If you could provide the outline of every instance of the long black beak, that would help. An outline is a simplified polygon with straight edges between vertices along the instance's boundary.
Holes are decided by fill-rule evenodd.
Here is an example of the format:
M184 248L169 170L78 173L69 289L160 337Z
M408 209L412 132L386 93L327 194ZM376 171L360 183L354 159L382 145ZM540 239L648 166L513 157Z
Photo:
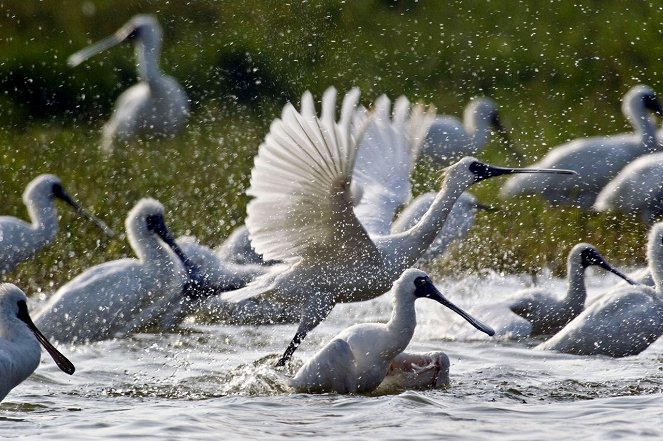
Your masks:
M193 273L197 273L197 268L176 243L174 238L166 226L163 216L158 215L156 216L151 216L148 220L148 227L153 231L172 249L182 262L189 275Z
M495 332L491 327L474 318L459 307L452 303L441 294L428 277L422 277L415 280L415 296L428 298L436 301L447 307L458 314L480 331L490 336L494 336Z
M478 210L491 212L495 212L499 211L499 208L497 208L477 202L477 203L474 204L474 208Z
M37 328L29 315L27 305L25 301L19 301L18 304L19 309L18 318L26 324L40 343L49 354L61 370L71 376L75 371L75 366L61 353L55 348Z
M61 186L54 186L54 196L60 199L69 205L80 215L92 222L96 225L109 237L114 237L114 232L106 224L95 216L90 213L81 206L70 196L64 190Z
M485 179L509 174L530 173L545 173L554 174L573 175L577 174L576 171L563 169L545 169L523 168L507 168L494 166L477 161L473 162L469 167L470 171L475 175L475 181L478 182Z
M587 260L588 264L593 265L599 266L605 270L610 272L616 275L632 285L639 285L639 283L629 277L625 274L608 263L598 252L594 252L592 256Z
M183 264L189 277L189 281L184 286L182 291L185 297L192 299L197 299L206 297L215 294L216 290L206 282L204 277L200 273L199 269L189 258L176 243L174 238L166 226L163 216L153 216L148 219L148 225L176 254Z

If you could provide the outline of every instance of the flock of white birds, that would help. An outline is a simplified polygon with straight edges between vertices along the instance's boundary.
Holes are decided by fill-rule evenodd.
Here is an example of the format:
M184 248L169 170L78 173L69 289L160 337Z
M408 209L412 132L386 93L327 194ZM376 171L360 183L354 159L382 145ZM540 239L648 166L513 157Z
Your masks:
M303 365L291 382L295 392L367 393L387 384L408 388L445 387L449 382L449 358L443 353L414 354L405 352L416 327L414 301L426 297L451 309L472 325L456 327L457 338L476 338L480 333L497 338L550 337L534 349L586 355L599 354L620 357L639 353L663 333L663 223L654 223L663 213L663 155L652 116L663 112L654 90L638 84L625 95L622 109L634 133L574 140L553 149L530 168L503 168L483 163L473 157L485 145L494 129L514 154L524 157L510 142L492 99L474 99L466 108L464 122L449 116L437 116L434 107L379 96L369 110L359 106L359 89L347 91L338 107L336 90L329 87L320 101L320 110L309 91L302 96L299 109L287 103L280 117L274 120L253 162L246 222L215 250L189 237L174 238L166 226L164 205L153 199L141 199L126 216L126 234L136 256L93 266L58 289L31 321L24 292L10 283L0 284L0 400L34 371L40 362L40 342L64 372L73 374L74 366L46 340L81 344L126 336L139 331L172 331L187 315L201 311L253 323L297 322L297 331L276 365L285 365L307 334L325 319L336 303L365 301L393 290L393 314L386 324L358 324L341 332ZM446 299L424 272L413 268L419 261L435 259L471 228L476 210L487 209L465 190L478 182L503 175L512 175L502 188L501 196L537 195L555 204L571 204L595 210L621 210L639 216L651 226L645 277L630 277L608 263L591 244L579 243L568 254L568 292L560 295L535 288L516 293L510 301L471 307L472 316ZM161 30L154 16L137 15L111 36L69 57L72 66L127 39L135 43L140 82L121 95L110 120L104 127L101 147L110 154L114 146L141 136L172 136L185 126L189 111L187 96L175 80L158 70ZM55 199L61 199L112 236L110 229L66 194L59 178L43 174L32 181L23 195L32 222L0 216L0 271L6 275L55 239L58 225ZM412 198L410 175L420 155L445 168L440 191ZM586 306L584 271L591 264L604 268L629 283Z

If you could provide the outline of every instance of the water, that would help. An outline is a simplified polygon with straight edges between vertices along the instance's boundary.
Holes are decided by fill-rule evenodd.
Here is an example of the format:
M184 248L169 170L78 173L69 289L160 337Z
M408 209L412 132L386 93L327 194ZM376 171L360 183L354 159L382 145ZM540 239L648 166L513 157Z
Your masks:
M571 356L530 350L536 341L521 343L486 340L451 341L445 333L448 314L439 304L425 300L417 301L419 325L408 351L444 350L451 359L451 387L445 390L404 391L378 396L310 395L290 393L286 383L299 364L337 332L353 323L388 319L391 308L389 294L374 301L340 306L305 341L289 371L276 371L271 366L294 333L294 325L250 327L186 323L186 333L163 335L139 335L129 339L72 347L60 347L78 367L73 377L65 376L46 355L37 373L12 392L0 406L0 438L52 440L140 439L181 440L316 438L369 440L430 439L460 440L663 439L660 415L663 410L663 342L657 342L640 355L621 359ZM489 274L437 284L444 294L465 307L473 303L497 300L524 286L529 278ZM613 285L615 277L591 275L587 281L592 296ZM537 283L563 289L564 281L544 276Z

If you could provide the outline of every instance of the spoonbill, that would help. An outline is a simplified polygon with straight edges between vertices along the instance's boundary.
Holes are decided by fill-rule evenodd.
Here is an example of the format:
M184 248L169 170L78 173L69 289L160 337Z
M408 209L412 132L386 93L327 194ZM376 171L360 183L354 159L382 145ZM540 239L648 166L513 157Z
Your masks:
M163 205L154 199L144 197L129 212L125 223L128 240L139 259L123 258L91 267L60 288L37 315L35 321L47 336L61 342L91 342L124 336L133 331L149 326L160 326L159 319L172 308L181 304L184 290L190 281L192 264L177 245L165 224Z
M23 193L23 200L27 208L31 221L30 223L10 216L0 216L0 273L7 273L11 271L20 263L30 258L39 250L49 244L54 240L58 227L58 216L53 199L60 199L70 206L78 213L94 223L109 236L113 235L112 231L101 221L86 211L70 196L65 192L61 180L53 175L45 174L37 177L30 182Z
M649 86L637 85L630 89L623 98L622 111L634 128L634 132L608 136L575 139L552 149L539 161L531 166L536 167L563 168L573 167L579 174L573 176L548 176L544 177L522 176L509 178L501 190L500 195L506 198L521 195L540 195L550 203L576 205L582 208L591 208L599 192L612 179L628 164L640 156L657 151L660 147L657 142L655 126L650 119L649 112L663 114L663 109L653 90Z
M493 210L491 207L478 203L475 197L468 192L463 192L453 206L444 225L432 243L424 253L420 260L431 260L440 256L444 253L452 242L463 239L472 227L475 220L475 215L478 210ZM433 192L427 192L419 196L404 208L392 225L391 229L392 233L401 233L411 228L421 219L433 202L437 194Z
M470 101L465 109L462 122L456 117L445 115L436 117L429 130L422 148L422 156L430 158L435 166L444 166L452 164L464 156L475 155L483 149L489 140L492 128L501 136L509 150L519 158L524 157L513 145L506 130L503 126L499 117L498 106L492 99L485 97L479 97Z
M606 294L593 303L555 335L535 348L539 350L549 350L580 355L605 355L613 357L623 357L640 353L663 334L663 223L659 222L650 229L647 250L648 263L655 283L654 287L641 285L621 288Z
M548 170L501 168L482 163L471 157L465 158L446 170L440 192L424 217L411 229L399 234L370 236L355 214L352 187L353 170L357 151L357 138L353 135L352 118L359 95L358 89L353 89L344 96L339 122L335 122L336 90L330 87L323 96L321 117L301 115L290 103L284 107L281 118L272 122L269 133L260 147L256 157L247 194L254 197L248 204L246 222L255 250L265 258L285 262L241 289L221 294L223 300L238 302L255 296L264 296L286 305L300 305L302 314L297 331L277 365L284 365L309 331L316 327L329 313L336 303L362 301L376 297L387 291L399 274L416 262L432 242L443 225L453 204L463 191L476 182L503 174L532 172L573 173L567 170ZM360 128L354 132L359 138L364 130Z
M26 295L22 290L10 283L1 283L0 288L0 401L2 401L11 390L30 376L36 369L40 362L41 356L40 343L51 356L61 370L70 375L74 373L75 369L74 365L50 343L33 323L28 312Z
M407 269L393 285L393 310L390 320L386 323L367 323L351 326L336 336L301 367L291 382L291 386L298 392L319 393L334 392L342 394L351 393L370 393L380 385L389 373L392 378L391 384L398 382L392 380L417 369L442 372L443 385L429 373L421 376L418 386L446 386L448 381L448 358L436 356L432 357L404 353L414 333L416 325L416 314L414 304L418 298L427 298L437 301L460 315L477 329L491 336L495 332L488 326L475 319L445 298L437 289L423 270ZM420 364L422 357L426 362L442 360L436 367L433 363ZM408 384L412 386L413 380L409 379Z
M620 277L632 285L637 285L638 283L611 265L599 252L595 247L587 243L579 243L570 250L567 259L567 292L561 298L558 294L543 288L532 288L523 290L516 293L509 299L503 302L484 304L471 309L472 314L482 314L486 320L492 320L497 336L516 339L555 334L583 311L587 297L587 292L584 279L584 274L587 267L595 265Z
M68 65L75 67L91 57L124 41L133 41L135 45L136 60L139 82L122 93L116 102L112 118L104 125L102 137L102 149L108 153L112 152L115 142L125 143L136 137L148 136L167 137L176 135L185 125L189 116L189 104L187 95L175 79L162 73L159 66L162 41L162 30L155 16L142 14L134 16L122 27L112 35L73 54L68 59Z
M663 213L663 152L642 156L628 165L613 179L604 187L598 195L592 209L598 211L617 211L638 216L645 224L653 224Z

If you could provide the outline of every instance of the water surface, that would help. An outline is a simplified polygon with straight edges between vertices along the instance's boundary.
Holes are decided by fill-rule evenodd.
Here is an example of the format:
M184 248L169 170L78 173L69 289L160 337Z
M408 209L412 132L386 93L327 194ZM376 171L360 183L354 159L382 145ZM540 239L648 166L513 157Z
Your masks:
M86 345L60 347L78 367L73 377L63 375L46 355L37 373L12 392L0 406L0 437L43 440L148 439L243 439L316 438L369 440L430 439L460 440L663 439L661 416L663 409L663 343L659 341L638 356L615 359L604 357L581 357L531 350L537 341L503 342L480 338L469 341L452 340L447 333L450 315L438 304L424 299L417 301L419 325L408 351L444 350L451 359L451 386L445 390L404 391L378 396L312 395L291 393L286 383L299 364L341 329L359 322L388 320L391 309L389 294L369 302L341 305L305 341L288 371L275 371L271 366L294 333L295 325L233 326L188 322L182 334L153 335L144 333L129 339ZM527 276L504 278L491 273L458 281L437 281L443 293L463 306L498 300L532 282ZM593 275L588 280L590 295L596 295L614 285L614 277ZM545 276L538 283L562 290L565 281Z

